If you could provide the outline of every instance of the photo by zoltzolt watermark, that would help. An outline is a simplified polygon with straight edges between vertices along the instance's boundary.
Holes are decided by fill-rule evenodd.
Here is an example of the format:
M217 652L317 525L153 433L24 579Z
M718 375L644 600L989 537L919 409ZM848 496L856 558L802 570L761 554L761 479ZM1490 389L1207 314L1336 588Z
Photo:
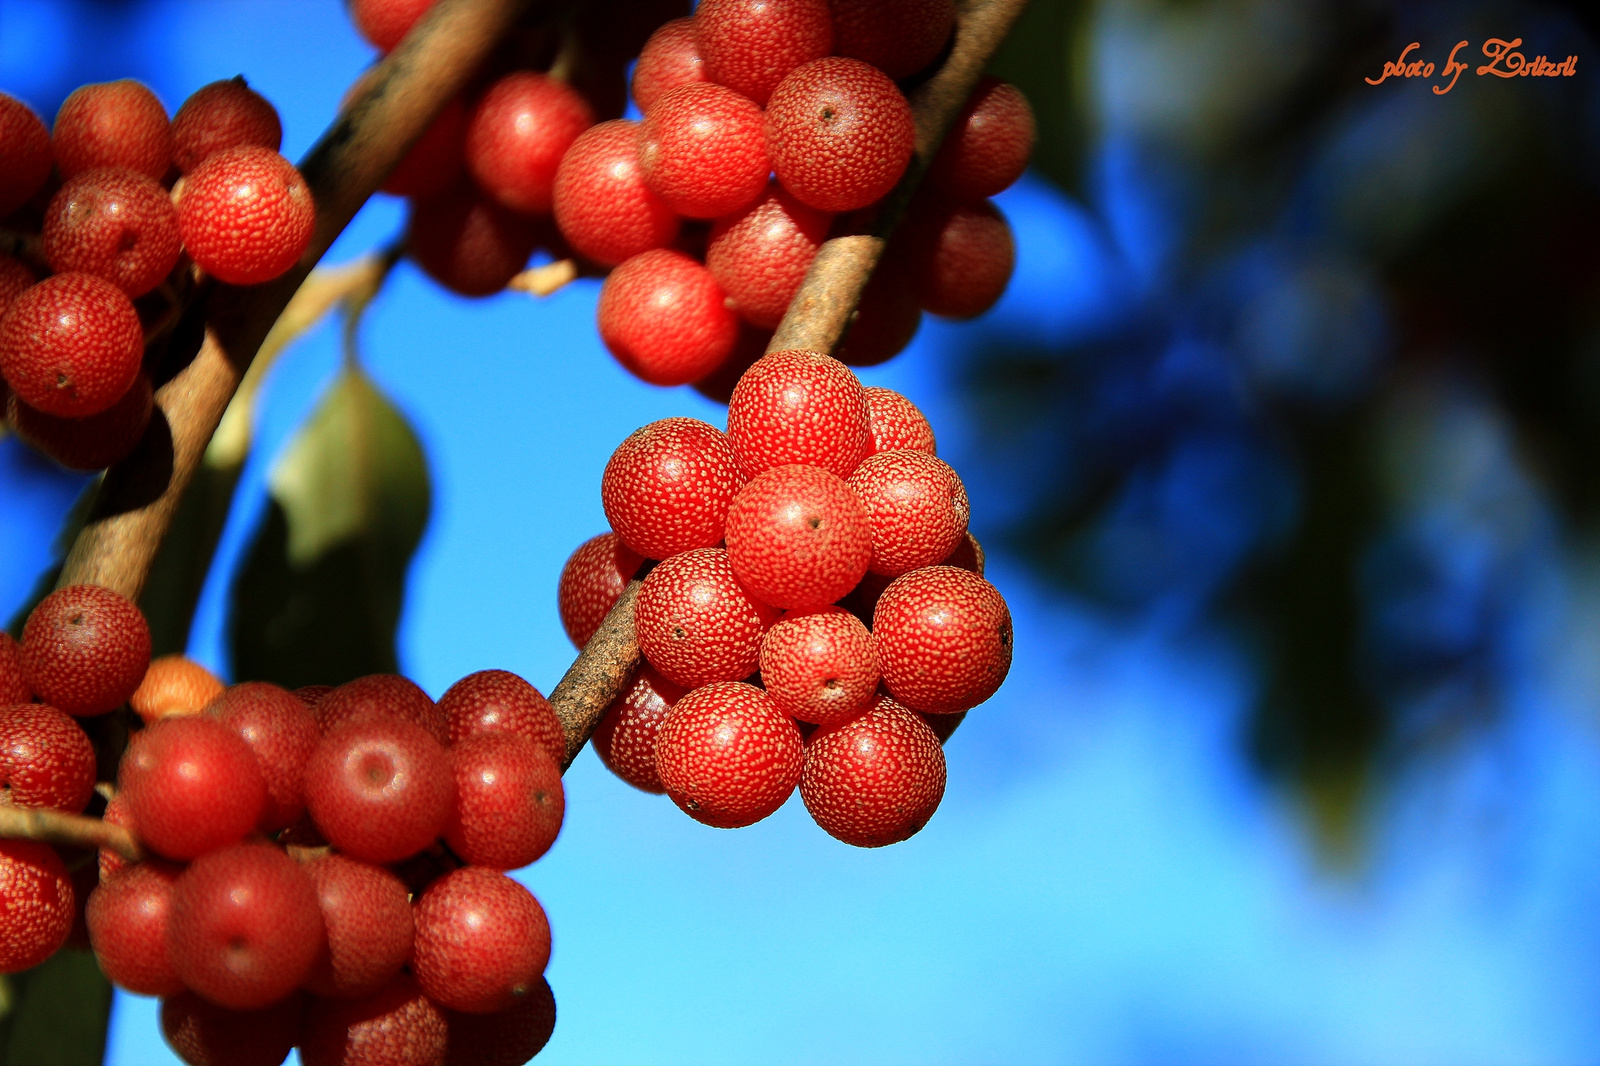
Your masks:
M1524 43L1521 37L1509 41L1493 37L1483 44L1482 51L1488 62L1475 68L1476 76L1493 75L1501 78L1524 77L1569 77L1575 75L1577 55L1570 55L1560 62L1551 62L1544 54L1529 60L1521 51L1513 51ZM1378 85L1390 78L1433 77L1436 69L1434 62L1408 58L1413 51L1421 47L1420 42L1412 42L1403 49L1396 60L1386 62L1379 78L1363 78L1368 84ZM1442 80L1448 78L1448 84L1436 84L1431 88L1435 95L1444 95L1454 88L1457 80L1470 66L1457 60L1457 56L1470 42L1464 39L1455 45L1439 73Z

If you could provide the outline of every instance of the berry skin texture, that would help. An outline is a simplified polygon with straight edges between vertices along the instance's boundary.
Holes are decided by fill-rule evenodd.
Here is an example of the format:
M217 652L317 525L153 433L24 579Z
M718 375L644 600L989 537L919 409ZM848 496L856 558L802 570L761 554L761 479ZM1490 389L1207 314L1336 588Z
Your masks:
M671 557L653 569L643 582L635 606L638 643L647 661L672 682L690 689L717 681L733 681L747 677L758 668L761 639L781 612L759 601L738 582L724 549L700 549Z
M468 117L464 101L458 97L451 99L391 172L380 190L399 197L428 198L442 194L457 183L464 171L465 137Z
M588 539L575 550L564 565L558 584L558 600L559 614L567 634L577 648L582 649L592 637L644 560L643 556L629 548L611 531Z
M223 724L201 715L164 718L134 736L118 770L119 794L126 793L128 809L145 844L158 853L172 859L191 860L242 839L259 821L266 799L266 788L257 760L244 740Z
M697 821L718 828L740 828L764 819L781 807L798 784L802 762L802 741L793 720L776 708L764 691L743 682L722 682L700 687L679 701L666 716L657 738L657 762L661 779L674 803Z
M449 752L456 790L456 805L444 834L450 848L468 864L502 870L518 869L538 859L551 847L560 831L564 814L564 793L559 765L533 740L504 733L489 733L466 738Z
M828 55L833 46L832 17L825 0L701 0L694 17L697 42L708 80L732 89L764 107L780 82L798 66Z
M335 854L326 854L300 867L316 889L326 934L326 945L306 981L306 988L317 996L348 999L373 995L394 979L411 954L414 938L414 925L408 891L399 878L388 870Z
M914 133L910 107L892 81L877 69L858 60L832 56L809 63L789 74L773 93L765 115L768 148L777 177L798 199L816 208L836 212L853 211L878 201L896 185L913 153Z
M264 682L245 682L220 693L204 707L206 715L237 734L249 747L258 764L267 794L256 827L264 833L272 833L294 824L305 812L303 772L322 735L310 710L292 694L278 686Z
M8 215L29 201L50 176L53 157L49 133L40 117L27 105L8 94L0 93L0 146L7 163L0 171L0 217ZM0 302L0 314L5 309Z
M758 199L743 210L715 220L712 228L705 262L738 313L747 322L762 329L774 329L779 324L823 242L827 239L832 216L802 203L776 183L770 183Z
M444 1013L422 993L414 979L402 974L376 993L359 1000L313 1000L307 1011L300 1045L302 1066L440 1066L445 1060L449 1028Z
M632 96L640 112L647 115L656 101L668 92L683 85L707 83L707 78L697 44L693 18L679 17L662 24L649 38L639 56L631 82Z
M883 71L891 79L900 81L928 67L943 49L955 24L955 3L951 0L830 0L833 16L835 54L864 61Z
M166 191L156 181L127 169L103 168L83 172L64 183L46 209L43 227L43 252L56 273L81 272L106 279L121 288L131 299L153 290L175 267L181 250L176 212Z
M440 699L438 706L447 723L448 744L458 744L473 736L488 733L506 733L531 739L559 766L565 757L566 744L560 721L546 699L538 689L516 674L506 670L485 670L473 673L456 682Z
M96 765L93 747L85 733L74 720L48 704L19 703L8 707L0 705L0 804L26 808L49 808L75 814L83 812L93 792Z
M645 182L675 211L690 218L711 219L745 208L763 192L771 167L767 156L762 109L732 89L712 84L687 84L671 90L653 104L638 131L638 152Z
M36 280L31 269L15 257L0 252L0 317L4 314L18 296L34 285Z
M921 306L930 313L957 319L970 319L991 309L1005 291L1014 269L1015 250L1012 232L1006 219L992 203L985 202L974 205L943 205L911 223L911 237L919 251L913 260L919 265L914 281Z
M762 684L776 708L793 718L827 727L851 720L873 703L880 674L876 648L870 633L859 619L841 608L831 606L787 613L765 636L760 655Z
M137 832L127 808L127 799L124 793L117 792L107 803L101 819L107 824L121 826L137 837ZM103 847L98 849L97 862L100 880L104 882L130 865L129 861L113 850Z
M137 606L105 587L84 584L71 586L51 593L34 608L24 627L20 652L24 677L32 691L44 701L73 716L90 716L105 713L123 704L138 687L149 663L151 642L148 626Z
M8 633L0 630L0 707L15 703L26 703L31 699L32 693L23 678L20 654L20 647L15 639Z
M82 419L64 418L43 413L31 407L12 394L5 400L5 416L18 437L65 469L82 472L104 469L126 458L141 441L154 409L153 391L148 376L141 371L123 397L106 410Z
M953 551L947 556L942 565L953 566L969 571L981 577L983 576L985 567L985 554L981 545L969 530Z
M956 473L945 462L921 450L894 450L870 456L849 476L848 483L868 515L872 545L870 569L876 573L893 576L942 562L955 549L965 535L969 517L966 494Z
M742 480L727 436L713 426L693 418L668 418L640 427L620 444L608 462L602 478L602 501L607 520L623 544L645 558L665 559L689 550L712 547L723 539L729 505Z
M613 270L602 285L597 314L599 332L608 349L627 370L648 383L665 386L688 384L714 371L732 351L738 335L738 318L726 305L726 296L709 271L693 258L675 250L657 249L638 254Z
M921 717L886 697L879 697L868 712L844 724L820 729L807 741L800 790L804 803L818 825L835 838L858 847L880 847L909 838L925 825L940 804L946 783L946 765L939 738Z
M119 987L141 995L170 996L182 993L185 987L171 964L166 944L173 888L182 868L159 860L150 860L130 866L92 890L87 902L86 921L93 950L102 972Z
M305 796L314 822L332 845L353 858L375 863L396 862L417 853L433 841L445 827L454 804L454 785L445 751L427 730L407 721L369 717L331 731L321 741L305 768Z
M404 720L423 727L442 745L448 743L449 734L445 712L416 684L403 676L390 674L374 674L358 678L339 686L321 698L315 705L314 714L321 731L326 734L344 725L368 718L390 718Z
M315 207L309 187L293 164L270 149L248 145L213 154L186 176L178 201L179 226L185 248L201 268L230 285L254 285L273 280L288 271L309 248L315 224Z
M728 437L742 473L749 478L775 466L790 464L815 465L845 478L858 464L866 449L868 417L865 395L859 382L849 368L831 357L813 351L791 350L768 354L751 367L735 388L729 404Z
M428 275L455 294L471 297L482 297L501 292L512 278L524 268L539 239L538 223L504 208L463 184L437 197L412 203L407 236L407 250Z
M26 970L49 958L66 941L74 922L75 896L71 880L59 855L48 845L31 841L0 839L0 974Z
M539 1053L549 1041L556 1024L556 1002L547 981L541 978L518 1004L506 1011L485 1015L446 1011L449 1035L445 1066L521 1066Z
M170 716L198 714L223 693L225 687L219 679L203 666L181 655L165 655L152 660L138 688L130 699L130 705L145 724Z
M629 688L613 702L592 736L592 744L602 761L616 776L642 791L659 794L666 792L656 767L655 744L661 723L670 709L688 690L668 680L648 663L643 663Z
M526 214L544 213L551 209L556 172L562 157L580 134L594 123L593 113L581 95L567 85L539 72L517 71L502 78L489 88L477 105L468 123L465 152L467 167L478 186L505 208Z
M535 991L549 959L551 945L549 924L542 906L525 887L496 871L470 865L439 878L425 892L415 906L417 934L412 969L427 996L440 1006L468 1013L489 1013L506 1010Z
M864 388L868 410L868 433L867 458L880 452L901 449L909 449L936 454L936 440L931 424L918 407L903 395L891 389L878 386Z
M287 1057L299 1033L303 1006L302 997L296 994L258 1011L233 1011L210 1003L190 991L162 1000L160 1014L162 1032L167 1042L189 1066L279 1066Z
M646 184L640 167L638 123L621 119L598 124L584 131L567 150L556 173L553 195L553 210L557 226L575 252L603 266L613 266L646 251L671 245L679 233L679 220L669 204Z
M968 710L994 695L1008 672L1012 655L1012 620L1003 598L993 585L969 571L949 566L933 566L908 573L891 583L876 603L872 629L878 645L884 685L897 701L919 712L945 714Z
M69 95L58 110L51 136L57 172L65 180L96 167L125 167L159 182L167 174L173 156L170 124L164 107L151 91L138 81L125 80L83 85Z
M183 174L189 173L212 154L252 144L278 153L283 133L276 107L249 87L243 76L213 82L197 90L182 104L171 122L172 161Z
M757 475L738 491L730 507L726 535L728 557L736 577L747 590L764 602L785 609L826 605L845 595L860 581L872 556L872 531L867 514L847 483L822 468L795 464L771 468Z
M19 399L45 414L81 419L108 410L127 393L139 375L144 345L143 331L138 315L128 297L111 282L83 273L66 273L45 279L16 297L0 322L0 373Z
M1014 86L991 76L982 80L933 159L926 177L931 187L958 201L977 202L999 194L1022 176L1032 153L1036 137L1035 116L1024 94Z
M349 6L351 17L359 33L383 53L387 53L400 43L413 26L436 0L352 0Z

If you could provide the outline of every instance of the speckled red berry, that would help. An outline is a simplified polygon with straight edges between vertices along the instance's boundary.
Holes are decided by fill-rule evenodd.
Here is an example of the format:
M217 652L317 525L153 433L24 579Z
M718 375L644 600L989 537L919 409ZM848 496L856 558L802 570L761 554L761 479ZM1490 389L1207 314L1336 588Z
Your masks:
M41 963L62 946L74 925L75 897L70 877L59 855L48 845L31 841L0 839L0 974L19 972Z
M50 276L17 296L0 323L0 374L22 400L43 413L79 419L107 410L126 394L139 373L143 352L143 328L129 298L112 283L87 274L73 273Z
M772 94L766 113L767 148L779 181L801 201L822 210L837 212L857 210L879 200L897 184L913 152L914 132L910 108L894 83L879 70L858 60L832 56L806 64L787 76Z
M694 17L698 45L707 79L738 91L759 105L766 105L776 86L794 69L805 63L828 55L832 47L832 19L826 0L701 0Z
M648 113L655 101L668 92L682 85L706 83L707 78L696 38L693 18L679 17L664 23L651 35L640 54L632 76L631 93L640 113Z
M601 483L602 502L608 522L624 544L646 558L665 559L684 551L716 545L723 539L728 507L742 480L727 436L708 424L695 419L669 418L641 427L624 440L608 461Z
M917 294L923 308L933 314L960 319L972 318L990 309L1004 293L1016 263L1014 241L1008 221L991 202L975 204L944 204L924 209L908 222L908 237L917 251L913 260L918 265L914 278Z
M154 859L132 865L93 890L87 900L86 919L91 944L101 971L117 986L140 995L169 996L184 992L184 984L172 966L166 944L174 885L183 868Z
M326 933L326 944L305 982L308 990L319 996L346 999L364 997L380 990L398 974L413 950L414 924L407 887L391 871L337 854L327 854L304 864L301 868L315 888Z
M439 835L448 820L454 800L454 785L445 751L428 731L410 721L369 716L326 733L305 768L306 805L317 827L335 847L354 858L376 863L396 862L420 851Z
M956 10L954 0L830 0L833 17L835 54L861 60L874 66L896 81L905 79L929 66L940 55L954 28Z
M447 103L386 178L380 190L391 195L425 199L443 194L461 179L465 165L465 140L468 117L465 102L458 96Z
M238 734L218 721L202 716L172 716L158 720L133 737L118 769L119 793L126 795L128 808L144 842L155 852L173 859L190 860L243 838L258 823L267 797L260 767L250 748Z
M575 550L564 565L558 584L558 605L560 618L569 638L579 650L587 644L645 558L626 546L615 533L609 531L587 540Z
M641 651L652 665L673 682L691 688L717 681L735 681L749 676L758 669L760 640L781 612L755 598L737 581L725 549L707 548L675 555L656 567L643 581L636 603L636 628Z
M657 249L638 254L612 271L602 286L597 312L599 332L608 349L626 369L646 382L666 386L688 384L711 372L731 353L738 334L738 318L726 305L726 296L709 271L693 258L675 250Z
M32 693L23 677L19 643L8 633L0 629L0 707L16 703L26 703L31 699Z
M594 123L594 115L582 96L566 84L539 72L517 71L496 81L479 101L468 123L465 153L467 168L480 188L506 208L528 214L550 211L557 168L563 155L582 132Z
M958 476L946 463L927 452L905 449L877 453L862 462L847 480L868 515L872 544L871 570L893 576L942 562L955 548L965 534L969 516L965 493Z
M49 133L40 117L26 104L8 94L0 93L0 153L7 161L0 169L0 217L8 215L27 202L38 192L50 175L53 157Z
M128 811L126 795L118 791L108 800L102 819L106 824L119 826L127 830L137 839L138 834L131 815ZM132 864L123 856L110 848L100 847L97 854L97 863L100 880L104 882Z
M307 1009L299 1046L303 1066L441 1066L446 1053L448 1028L444 1013L424 994L410 975L399 975L381 990L357 1000L313 1000Z
M141 371L123 397L106 410L84 418L65 418L38 411L13 394L6 398L5 414L13 430L19 438L66 469L82 472L104 469L126 458L141 441L154 409L153 389L147 375Z
M440 699L438 706L446 718L449 743L457 744L469 737L485 733L510 733L533 740L559 765L565 758L565 740L560 722L548 701L537 688L511 671L492 669L471 673L453 684Z
M267 795L256 827L270 834L294 824L305 812L303 771L322 734L309 708L289 691L267 682L247 682L228 688L205 708L206 714L235 733L248 745L260 769Z
M84 810L93 792L96 767L94 749L85 733L72 718L48 704L17 703L9 706L0 705L0 805L35 808L50 808L76 814Z
M580 135L563 156L555 178L553 208L556 224L575 252L603 266L614 266L642 252L671 245L678 235L679 221L672 207L645 183L640 164L638 122L616 120L593 126Z
M444 1066L521 1066L539 1053L549 1041L556 1024L556 1002L547 981L541 978L519 1002L508 1010L486 1015L445 1011L450 1035Z
M1014 85L986 76L976 87L966 107L946 137L928 170L927 179L930 186L959 201L976 202L996 195L1015 182L1025 170L1032 153L1036 135L1035 117L1025 96Z
M801 721L827 726L845 722L863 712L873 701L880 675L876 648L870 633L857 617L841 608L830 606L789 612L767 632L761 651L761 675L764 688L777 708Z
M864 389L868 410L868 441L866 457L885 451L900 449L911 449L935 454L937 449L934 431L926 417L916 405L902 394L891 389L878 386L869 386Z
M873 634L878 645L884 685L893 697L911 709L927 713L953 713L977 706L996 692L1008 672L1012 655L1012 622L1008 608L996 587L972 573L952 566L934 566L906 574L892 582L878 600L873 617Z
M30 267L12 256L0 252L0 316L4 315L16 298L36 283L36 279Z
M711 219L745 208L764 191L771 168L767 155L762 109L734 90L715 84L687 84L671 90L655 102L638 130L639 160L645 181L674 211L691 218Z
M946 767L940 740L920 716L886 697L879 697L869 711L844 724L820 729L807 741L800 789L805 805L820 827L839 840L860 847L880 847L909 838L925 825L940 804L946 781Z
M872 554L871 530L866 512L848 485L836 475L820 467L792 464L763 470L739 490L730 507L726 533L728 558L740 583L763 602L787 609L830 604L850 591L865 572Z
M32 691L46 702L71 715L84 716L106 713L125 702L137 688L150 661L150 636L147 623L136 605L111 590L95 585L74 585L51 593L34 608L24 628L21 644L22 671Z
M669 710L689 690L668 680L647 662L642 665L628 689L613 702L593 735L592 744L603 763L622 780L646 792L661 793L665 791L656 768L655 742L662 721Z
M758 822L780 808L798 784L802 762L801 737L792 719L776 708L764 691L743 682L720 682L698 688L682 699L667 714L657 737L657 763L662 782L673 802L697 821L719 828L738 828Z
M270 102L250 88L242 75L231 79L212 82L195 91L179 108L171 123L172 161L186 175L215 153L243 146L257 146L276 153L281 148L282 126L277 111Z
M360 34L382 52L388 52L398 45L435 0L352 0L349 6L351 18Z
M186 176L178 200L179 223L185 249L203 270L232 285L254 285L275 279L293 267L309 247L315 223L315 208L310 189L294 165L272 150L256 146L242 146L213 154Z
M754 326L770 329L777 327L823 242L827 239L832 216L803 204L776 183L771 183L755 202L743 210L716 220L712 227L705 262L739 315Z
M135 80L125 80L83 85L69 95L58 110L52 132L52 144L57 171L64 180L96 167L123 166L158 181L166 175L172 160L172 140L169 120L162 104L148 88Z
M213 1005L190 991L162 999L160 1011L161 1028L166 1041L188 1066L281 1066L299 1036L304 1005L302 996L295 994L260 1010L236 1011Z
M839 361L817 352L793 350L768 354L750 368L735 388L729 404L728 437L741 470L748 478L774 466L794 463L819 466L844 478L857 466L867 446L867 406L861 384L852 372Z
M444 835L451 849L468 864L503 870L518 869L538 859L552 846L560 831L566 806L559 765L533 740L505 733L485 733L463 739L448 752L456 787L456 803Z
M423 727L441 744L447 743L449 735L445 714L423 689L410 679L394 674L373 674L358 678L339 686L318 700L314 708L315 719L324 734L347 724L373 717L403 720Z
M453 292L463 296L480 297L500 292L526 265L540 237L539 223L502 207L464 183L436 197L412 202L407 231L407 251L430 277Z
M542 906L526 888L497 871L468 866L437 879L416 903L416 945L412 968L428 997L445 1008L472 1013L489 1013L508 1009L535 991L550 956L550 928Z

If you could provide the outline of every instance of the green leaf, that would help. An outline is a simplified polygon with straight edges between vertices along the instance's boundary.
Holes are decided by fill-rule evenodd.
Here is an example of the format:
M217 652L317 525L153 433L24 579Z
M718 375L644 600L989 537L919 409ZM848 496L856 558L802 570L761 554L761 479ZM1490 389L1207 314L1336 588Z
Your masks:
M102 1062L110 1010L112 990L90 952L65 948L37 967L22 973L0 976L0 1066L98 1066Z
M290 687L316 683L335 684L366 674L397 671L395 642L408 566L427 523L430 491L423 447L404 418L357 368L347 369L271 472L268 509L233 588L231 634L235 678L272 681Z

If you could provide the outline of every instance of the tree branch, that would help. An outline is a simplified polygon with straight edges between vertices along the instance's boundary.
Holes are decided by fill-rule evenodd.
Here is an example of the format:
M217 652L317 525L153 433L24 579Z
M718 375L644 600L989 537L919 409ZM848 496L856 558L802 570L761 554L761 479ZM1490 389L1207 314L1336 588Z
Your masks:
M21 839L82 848L109 848L130 861L141 861L144 857L144 852L132 834L124 827L92 817L47 809L24 808L0 804L0 839Z

